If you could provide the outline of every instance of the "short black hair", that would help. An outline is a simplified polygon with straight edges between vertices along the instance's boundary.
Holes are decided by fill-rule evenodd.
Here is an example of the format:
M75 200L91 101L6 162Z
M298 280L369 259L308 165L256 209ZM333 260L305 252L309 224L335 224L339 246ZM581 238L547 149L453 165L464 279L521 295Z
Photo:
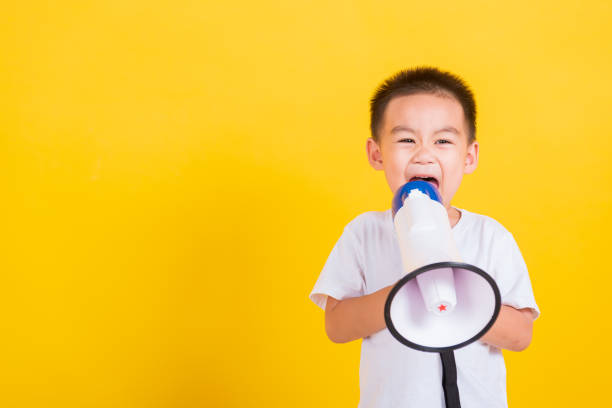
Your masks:
M434 67L418 67L411 69L403 70L390 77L379 86L370 102L371 121L370 125L372 137L378 144L379 140L378 132L388 103L395 97L423 93L451 96L461 104L468 127L468 145L476 140L476 108L474 96L467 84L459 77L449 72L442 71Z

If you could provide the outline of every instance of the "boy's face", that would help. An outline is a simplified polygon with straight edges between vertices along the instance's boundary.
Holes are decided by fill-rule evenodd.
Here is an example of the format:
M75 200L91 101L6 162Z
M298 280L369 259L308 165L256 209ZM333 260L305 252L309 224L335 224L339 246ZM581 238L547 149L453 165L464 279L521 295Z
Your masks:
M404 184L417 178L434 178L429 180L437 187L441 194L444 206L448 209L452 198L460 185L463 175L473 172L476 168L478 159L478 143L474 142L468 146L468 129L461 104L454 97L420 93L406 96L395 97L387 105L379 132L379 144L371 138L367 140L367 152L370 163L375 169L384 171L388 183L393 193Z

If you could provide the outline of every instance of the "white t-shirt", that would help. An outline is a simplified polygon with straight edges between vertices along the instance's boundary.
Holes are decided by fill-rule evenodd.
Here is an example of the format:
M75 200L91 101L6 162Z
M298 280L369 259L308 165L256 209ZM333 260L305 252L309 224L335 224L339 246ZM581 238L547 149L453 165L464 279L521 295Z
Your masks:
M325 310L327 295L340 300L369 294L396 283L404 274L390 209L384 212L367 212L358 216L347 225L332 251L310 295L310 299ZM361 349L360 374L360 397L359 408L418 407L436 408L445 406L442 385L442 368L439 354L415 350L403 345L385 329L363 339ZM526 265L514 238L500 223L489 217L458 209L462 213L459 221L452 229L453 238L463 262L477 266L493 277L499 287L503 304L518 308L532 308L534 319L539 315ZM501 350L478 341L454 351L457 368L457 381L462 407L507 407L505 365Z

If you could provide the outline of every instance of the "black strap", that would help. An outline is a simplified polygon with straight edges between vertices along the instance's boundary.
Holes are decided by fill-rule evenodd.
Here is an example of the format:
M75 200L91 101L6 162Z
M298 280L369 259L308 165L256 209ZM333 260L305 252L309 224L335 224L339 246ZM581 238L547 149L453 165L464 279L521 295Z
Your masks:
M444 392L445 403L447 408L461 408L457 383L457 374L454 354L452 350L439 353L441 358L443 371L442 378L442 384Z

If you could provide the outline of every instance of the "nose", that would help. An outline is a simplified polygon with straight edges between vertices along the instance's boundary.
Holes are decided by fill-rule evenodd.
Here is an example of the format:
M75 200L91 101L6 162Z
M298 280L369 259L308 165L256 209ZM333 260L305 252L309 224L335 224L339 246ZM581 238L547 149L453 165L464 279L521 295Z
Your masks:
M429 147L424 144L421 144L418 148L413 157L413 162L417 164L429 164L433 163L434 157Z

